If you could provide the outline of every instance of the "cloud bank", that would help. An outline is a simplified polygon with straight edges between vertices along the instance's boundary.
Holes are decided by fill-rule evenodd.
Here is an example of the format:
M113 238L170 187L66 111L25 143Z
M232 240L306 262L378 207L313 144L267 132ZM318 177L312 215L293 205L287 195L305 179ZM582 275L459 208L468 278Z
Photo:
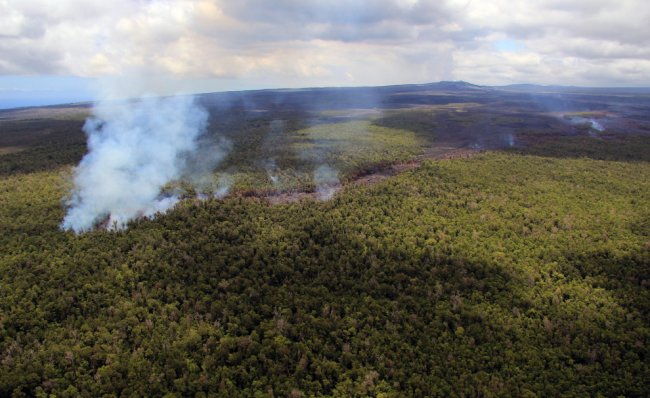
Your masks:
M650 3L644 0L498 0L490 1L450 0L346 0L313 1L283 0L274 1L178 0L88 0L84 1L0 0L0 75L117 76L144 68L168 79L155 87L164 91L205 91L259 87L381 84L461 79L483 84L526 82L594 85L650 85Z

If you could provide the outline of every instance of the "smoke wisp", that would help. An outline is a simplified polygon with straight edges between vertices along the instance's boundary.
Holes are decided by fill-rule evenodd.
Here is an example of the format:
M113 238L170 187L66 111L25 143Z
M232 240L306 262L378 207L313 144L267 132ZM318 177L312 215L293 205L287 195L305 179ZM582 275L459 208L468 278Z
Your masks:
M279 176L278 174L278 170L275 159L270 159L265 162L264 167L268 177L271 182L273 187L277 188L280 182Z
M60 227L78 232L87 231L99 223L107 220L110 228L123 228L129 220L139 217L154 215L172 208L178 200L178 195L162 193L163 186L183 175L186 168L186 159L197 149L197 139L207 126L208 114L190 95L114 102L100 102L93 108L94 117L87 120L83 128L88 138L88 152L75 170L73 191L67 202L68 211Z
M589 118L580 116L571 116L565 115L564 118L569 121L573 125L582 126L586 126L589 130L590 135L594 135L594 132L600 133L605 131L605 128L602 123L598 121L593 118Z
M314 170L314 182L316 186L316 192L319 199L323 201L331 199L340 188L340 182L338 176L338 172L329 166L327 165L321 165Z
M233 184L233 179L231 175L227 174L221 174L218 179L217 185L213 192L213 196L218 199L222 199L226 197L230 191Z

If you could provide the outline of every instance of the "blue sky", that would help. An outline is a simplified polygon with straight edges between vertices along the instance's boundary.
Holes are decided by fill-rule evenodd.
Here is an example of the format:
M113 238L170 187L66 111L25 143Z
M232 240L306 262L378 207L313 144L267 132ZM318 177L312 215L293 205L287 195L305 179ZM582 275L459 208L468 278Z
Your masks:
M520 43L514 40L508 39L503 39L495 42L494 44L495 48L499 51L506 52L520 52L525 50L525 47Z
M465 80L476 84L497 85L516 83L560 84L590 86L650 86L650 3L646 0L502 0L480 1L458 0L241 0L237 1L217 0L0 0L0 107L7 107L81 101L112 95L166 94L280 87L345 86L432 82L442 80Z
M66 103L88 101L94 98L93 88L95 79L70 76L16 76L6 75L0 77L0 108L5 108Z

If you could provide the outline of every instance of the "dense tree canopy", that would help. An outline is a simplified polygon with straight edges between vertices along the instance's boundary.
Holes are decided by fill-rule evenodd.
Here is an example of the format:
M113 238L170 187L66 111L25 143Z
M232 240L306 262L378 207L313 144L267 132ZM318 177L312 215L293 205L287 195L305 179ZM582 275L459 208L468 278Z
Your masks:
M329 202L307 201L275 207L256 199L185 201L165 216L135 222L125 231L75 234L57 229L64 212L61 201L68 184L65 170L7 175L0 182L0 395L7 396L294 396L529 396L646 395L650 371L648 360L650 249L650 163L622 162L491 153L468 159L425 163L422 167L371 186L349 187Z

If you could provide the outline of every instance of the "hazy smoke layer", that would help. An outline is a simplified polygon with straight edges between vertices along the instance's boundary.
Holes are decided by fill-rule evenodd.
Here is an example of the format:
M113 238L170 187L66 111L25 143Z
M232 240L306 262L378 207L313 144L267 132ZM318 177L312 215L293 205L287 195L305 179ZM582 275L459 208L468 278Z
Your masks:
M135 101L96 104L93 118L87 120L84 129L88 137L88 153L77 167L74 178L75 188L68 202L69 208L61 227L79 232L90 229L99 222L108 219L109 227L121 228L131 219L142 216L149 216L161 211L165 211L174 206L178 199L174 196L161 196L161 190L165 184L179 177L183 172L187 156L196 149L196 140L207 125L208 113L196 104L193 97L179 96L160 98L147 98Z

